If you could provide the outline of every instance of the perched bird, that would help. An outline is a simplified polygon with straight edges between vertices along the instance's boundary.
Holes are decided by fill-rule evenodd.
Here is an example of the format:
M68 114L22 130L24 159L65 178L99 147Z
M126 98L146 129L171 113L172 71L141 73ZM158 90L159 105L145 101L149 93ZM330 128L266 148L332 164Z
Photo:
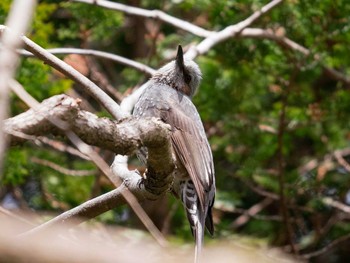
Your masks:
M212 236L214 231L212 216L211 212L215 197L215 179L212 153L208 142L202 122L196 108L191 100L199 85L201 78L201 72L197 64L193 61L184 59L183 51L181 45L178 48L176 59L167 64L158 70L148 82L146 87L135 106L133 114L137 118L148 117L157 117L171 126L171 139L173 152L176 156L178 161L173 174L174 178L173 191L182 200L196 243L195 260L197 263L203 243L204 231L205 225ZM147 152L143 151L143 160Z

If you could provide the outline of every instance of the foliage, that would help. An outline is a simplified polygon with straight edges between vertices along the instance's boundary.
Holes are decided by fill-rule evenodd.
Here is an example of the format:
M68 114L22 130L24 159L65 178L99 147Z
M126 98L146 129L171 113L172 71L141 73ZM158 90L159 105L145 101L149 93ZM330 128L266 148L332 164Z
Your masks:
M254 218L234 231L231 223L240 215L224 210L234 208L248 209L264 199L255 189L260 189L280 196L281 182L279 178L283 176L287 203L305 208L304 210L288 209L289 216L292 221L293 241L300 244L314 236L337 212L322 203L322 197L329 196L344 203L350 184L349 173L332 158L333 168L326 168L322 162L327 154L339 149L347 148L349 144L349 128L350 94L347 84L328 75L324 67L329 67L349 76L350 5L344 0L324 0L310 1L288 0L259 19L253 26L259 28L267 28L310 49L311 55L307 57L297 51L288 49L274 41L263 39L234 38L221 43L197 60L203 73L203 79L200 90L194 99L208 132L215 160L217 184L217 203L224 204L216 209L217 237L231 235L235 233L265 238L271 245L288 245L283 222ZM30 37L44 47L71 46L104 50L137 60L155 67L161 66L179 43L185 46L202 39L163 23L131 16L99 7L71 2L41 1L38 6ZM63 166L68 165L82 169L92 168L90 163L69 158L45 149L29 145L24 148L11 149L7 157L6 184L22 185L34 174L44 188L60 202L72 207L89 198L92 185L98 182L97 178L68 178L49 168L30 163L29 157L33 155L52 160ZM193 0L167 1L125 1L136 2L143 8L150 9L156 8L210 30L220 30L245 18L264 4L260 1ZM39 61L31 58L23 58L17 78L36 99L41 100L53 95L77 89L73 84ZM112 85L122 92L143 82L146 78L134 70L102 60L93 59ZM319 248L350 231L348 225L342 221L329 228L329 233L307 242L312 248ZM190 239L190 234L180 207L172 218L171 233ZM266 216L280 215L280 203L276 201L260 213ZM0 23L4 22L11 0L0 1ZM27 108L17 99L13 97L12 114L17 114ZM309 160L317 160L320 165L300 174L301 169ZM52 202L43 203L39 209L54 209ZM340 260L334 251L333 255L325 260L332 263ZM102 185L100 191L107 191L111 187ZM98 219L111 222L111 218L106 216ZM118 211L117 217L123 213L123 209Z

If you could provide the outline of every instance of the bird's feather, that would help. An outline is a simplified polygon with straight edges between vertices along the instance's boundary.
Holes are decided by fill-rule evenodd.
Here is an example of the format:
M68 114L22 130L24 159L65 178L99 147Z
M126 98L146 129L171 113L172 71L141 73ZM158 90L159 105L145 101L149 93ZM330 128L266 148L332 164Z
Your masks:
M212 236L214 231L211 211L215 197L215 183L213 159L211 151L201 119L195 107L189 97L166 84L154 83L150 80L149 85L139 99L135 106L133 115L137 117L157 117L172 127L171 137L173 150L189 178L180 178L180 189L179 193L185 208L187 217L191 226L191 230L196 242L195 262L198 262L203 242L204 228L206 226Z
M214 177L214 171L212 155L200 117L195 107L190 99L186 96L166 85L150 85L141 97L135 107L134 115L138 117L158 117L166 123L171 125L172 129L171 137L174 149L176 154L187 171L195 186L202 208L208 205L207 195L213 185ZM162 94L161 98L158 94Z

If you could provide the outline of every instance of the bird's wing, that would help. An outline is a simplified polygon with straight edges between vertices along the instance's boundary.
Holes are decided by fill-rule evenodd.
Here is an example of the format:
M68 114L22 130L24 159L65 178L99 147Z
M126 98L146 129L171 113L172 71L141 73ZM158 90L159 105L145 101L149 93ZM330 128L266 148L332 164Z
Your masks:
M195 118L191 113L185 114L181 109L171 108L165 122L170 124L173 128L173 132L171 138L173 142L173 146L178 157L186 169L195 186L202 207L207 206L208 200L207 201L208 194L213 184L213 162L210 148L204 132L204 130L198 129L198 124L202 125L200 119Z
M174 149L181 162L186 169L193 182L201 204L203 209L208 206L209 198L208 193L211 191L214 184L214 168L212 155L201 120L197 111L191 100L187 97L166 85L151 85L144 93L138 102L135 107L134 114L136 116L148 117L152 116L161 118L164 122L171 125L172 129L172 133L171 137Z

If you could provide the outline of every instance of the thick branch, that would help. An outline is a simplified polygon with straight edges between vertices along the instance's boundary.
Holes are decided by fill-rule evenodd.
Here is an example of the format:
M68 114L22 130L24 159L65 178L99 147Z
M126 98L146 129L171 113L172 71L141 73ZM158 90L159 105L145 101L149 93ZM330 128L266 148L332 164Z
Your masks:
M56 126L51 123L47 117L54 117L66 121L73 132L75 133L87 143L93 145L121 154L129 155L142 146L153 148L157 148L169 147L168 138L168 126L162 122L155 119L149 120L137 120L130 118L117 122L107 118L99 118L90 112L79 110L79 100L76 100L66 95L57 95L46 100L41 103L37 110L30 109L26 112L4 121L4 130L10 134L10 141L12 145L22 142L23 139L12 134L11 131L19 131L26 134L39 136L50 133L57 134L61 133Z

